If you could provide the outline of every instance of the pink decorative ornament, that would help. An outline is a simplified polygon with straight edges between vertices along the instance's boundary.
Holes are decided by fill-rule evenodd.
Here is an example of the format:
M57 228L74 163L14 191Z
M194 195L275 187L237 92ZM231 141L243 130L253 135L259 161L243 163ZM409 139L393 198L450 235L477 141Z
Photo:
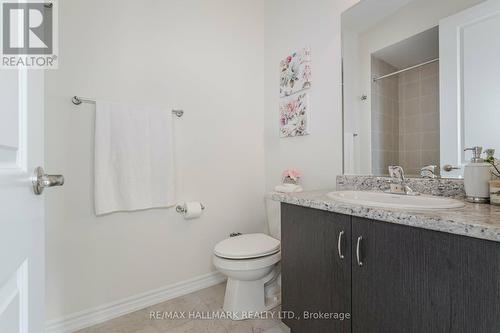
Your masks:
M283 172L282 177L283 183L291 182L295 184L297 183L301 176L302 176L300 172L294 169L288 169Z

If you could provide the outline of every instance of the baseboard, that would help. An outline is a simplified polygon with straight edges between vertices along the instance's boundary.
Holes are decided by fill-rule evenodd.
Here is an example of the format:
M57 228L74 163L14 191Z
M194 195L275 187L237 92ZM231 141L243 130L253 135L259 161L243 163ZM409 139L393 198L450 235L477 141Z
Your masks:
M184 281L168 286L140 294L93 308L72 314L68 316L59 319L51 320L46 323L46 333L69 333L98 324L117 317L178 297L224 282L226 277L217 272L213 272L208 274Z

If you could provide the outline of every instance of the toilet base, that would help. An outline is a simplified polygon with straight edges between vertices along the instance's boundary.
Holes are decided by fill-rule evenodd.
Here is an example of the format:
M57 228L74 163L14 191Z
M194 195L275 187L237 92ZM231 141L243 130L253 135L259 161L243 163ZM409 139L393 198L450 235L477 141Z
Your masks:
M241 320L260 315L264 312L274 308L280 304L281 297L280 268L281 253L279 252L263 257L239 260L227 259L213 256L213 262L215 267L223 274L227 277L226 289L223 310L234 320Z
M224 311L230 314L232 320L242 320L254 318L262 312L268 311L280 305L281 303L281 294L276 294L266 298L265 291L265 285L262 280L260 281L244 281L231 279L229 278L227 282L223 308Z
M223 309L224 311L230 313L233 320L238 320L251 319L248 317L258 315L262 312L268 311L280 305L281 303L281 295L279 266L275 266L271 272L263 279L252 281L237 280L229 277L227 281Z
M265 307L265 301L264 284L262 280L252 281L245 281L228 278L227 282L223 308L225 311L231 313L235 319L244 319L252 312L264 311Z

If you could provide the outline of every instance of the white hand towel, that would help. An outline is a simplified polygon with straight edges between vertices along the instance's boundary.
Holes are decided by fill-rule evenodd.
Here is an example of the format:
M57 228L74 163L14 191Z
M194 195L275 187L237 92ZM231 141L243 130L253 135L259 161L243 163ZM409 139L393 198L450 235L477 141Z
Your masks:
M294 184L283 184L275 186L275 190L276 192L289 193L295 193L302 192L303 190L302 186Z
M175 186L174 153L172 115L170 111L138 106L116 104L97 100L96 107L95 140L95 208L96 216L117 211L128 211L171 206L175 204Z

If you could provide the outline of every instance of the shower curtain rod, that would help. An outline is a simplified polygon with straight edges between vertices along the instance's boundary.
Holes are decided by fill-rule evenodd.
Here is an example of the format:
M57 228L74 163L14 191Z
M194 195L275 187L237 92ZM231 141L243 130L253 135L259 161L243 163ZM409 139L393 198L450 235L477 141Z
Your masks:
M96 104L96 101L92 99L84 97L78 96L73 96L72 101L73 104L78 105L82 104L83 103ZM175 109L173 109L172 112L175 115L180 118L181 117L183 116L184 112L183 110Z
M382 76L377 78L373 78L373 82L376 82L385 78L391 77L410 70L414 69L439 61L439 58L438 58L416 65L410 67L405 69L399 70L395 72L388 74Z

